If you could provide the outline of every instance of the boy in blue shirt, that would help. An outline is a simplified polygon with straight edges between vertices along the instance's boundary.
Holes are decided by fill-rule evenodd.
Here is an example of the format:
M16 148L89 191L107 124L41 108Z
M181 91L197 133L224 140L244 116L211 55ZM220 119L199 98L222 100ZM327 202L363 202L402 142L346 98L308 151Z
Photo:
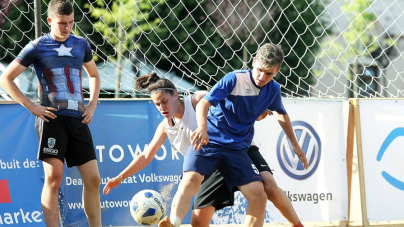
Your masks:
M48 6L48 16L47 21L51 28L50 32L30 42L9 65L0 78L0 84L11 97L36 116L35 126L39 142L38 159L42 160L45 176L41 199L43 213L45 222L47 227L59 227L59 188L62 182L64 162L70 167L77 166L83 180L83 205L90 227L101 227L100 188L100 178L95 151L90 131L88 126L92 121L100 90L100 78L92 54L91 47L86 39L70 34L74 24L74 14L73 5L67 0L51 0ZM39 83L39 95L40 103L34 104L20 90L13 81L17 77L30 65L34 66ZM89 76L90 94L88 105L84 104L82 84L82 70L83 66Z
M248 206L245 223L246 226L263 226L264 222L267 195L264 191L262 176L247 154L248 149L251 144L254 133L254 121L267 109L277 112L279 122L289 139L295 152L306 168L308 164L304 153L301 149L294 134L289 117L282 103L280 85L272 79L279 72L283 59L283 53L279 45L265 44L258 51L253 61L253 70L240 70L232 72L223 77L198 104L196 110L198 127L191 137L195 152L187 152L184 159L183 178L172 204L170 220L164 219L159 226L179 226L189 207L192 196L196 194L205 175L209 175L219 168L230 191L240 190L248 201Z

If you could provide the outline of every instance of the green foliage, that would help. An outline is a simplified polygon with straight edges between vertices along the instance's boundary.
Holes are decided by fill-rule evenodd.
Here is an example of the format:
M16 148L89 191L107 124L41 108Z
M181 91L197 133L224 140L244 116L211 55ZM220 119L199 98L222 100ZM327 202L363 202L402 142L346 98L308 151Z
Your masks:
M186 79L191 76L198 79L200 84L196 85L208 84L213 85L216 81L211 79L210 75L217 78L224 75L231 68L227 61L232 59L233 53L229 47L223 44L223 39L216 33L215 26L206 16L206 12L203 6L204 2L193 1L180 1L170 0L162 4L157 5L150 18L159 17L163 19L157 28L150 34L143 33L139 38L140 49L144 54L149 63L154 64L158 67L168 71L173 69L179 75ZM238 61L235 66L238 68L242 66Z
M93 5L85 4L85 8L90 8L91 16L95 19L94 26L96 31L100 32L105 40L117 50L119 44L122 45L119 52L123 55L127 51L133 51L136 47L136 36L144 32L147 32L151 30L160 22L160 18L156 18L150 19L149 14L153 4L159 3L159 0L149 0L138 1L128 0L112 1L108 6L101 0L96 1L98 7L94 7Z
M374 13L369 12L368 8L369 8L372 2L368 0L355 0L353 1L345 1L345 5L341 8L344 10L347 15L350 22L351 22L346 30L342 34L343 37L346 43L353 44L351 50L347 53L354 55L361 55L364 51L368 51L370 53L376 50L379 46L377 42L375 42L375 36L371 35L373 28L374 30L375 25L374 23L377 18Z
M0 22L0 61L11 62L15 58L22 49L29 41L34 39L35 35L33 3L32 4L28 4L22 1L16 1L14 5L9 2L3 2L0 4L1 12L2 12ZM6 12L6 14L2 14Z
M307 90L309 85L314 83L314 79L311 70L315 62L316 54L320 47L320 42L324 35L329 30L324 30L327 26L321 15L324 10L323 3L313 0L311 1L283 1L279 2L280 9L276 11L276 15L271 23L271 27L277 27L267 34L271 42L280 44L286 56L284 66L282 66L281 73L283 76L279 75L275 78L279 83L284 85L282 91L288 93L297 91L300 95L308 95Z
M289 1L280 1L280 6L271 15L273 19L260 21L260 28L265 35L254 35L255 41L247 31L245 36L237 30L240 35L236 36L231 34L227 36L222 35L227 31L220 31L217 27L223 24L220 19L212 16L212 9L216 6L210 1L173 1L166 1L167 6L163 5L158 5L154 16L160 16L163 20L153 34L141 34L139 41L140 48L150 62L166 70L174 70L180 75L197 77L212 86L228 72L243 67L243 51L247 51L249 56L255 54L259 44L267 42L280 43L287 56L285 60L290 67L282 66L282 73L288 77L294 83L287 82L281 75L276 78L281 84L285 84L286 88L285 92L298 90L294 84L299 83L299 78L303 78L306 83L311 83L312 79L309 72L314 63L315 53L319 46L318 42L323 33L319 16L323 9L322 5L316 1L307 3L307 1L294 1L292 6ZM228 28L230 32L235 29L238 23ZM246 60L251 63L251 57ZM267 6L271 5L269 0ZM206 17L208 13L210 18Z
M337 40L335 35L330 35L330 39L326 40L322 45L325 51L323 55L327 56L337 62L341 62L343 64L349 63L354 64L353 70L360 66L356 63L365 58L371 58L374 53L380 52L380 48L387 47L393 45L393 41L388 35L386 38L382 36L378 37L375 34L375 23L378 19L374 13L369 9L373 2L370 0L345 0L342 9L346 15L349 23L346 28L342 29L341 34L336 34L342 36L342 39ZM335 73L339 73L338 65L332 62L330 64L325 66Z
M315 54L319 46L319 41L324 33L320 14L324 11L323 5L317 1L262 1L269 9L271 16L260 21L258 26L250 33L238 25L244 23L250 26L256 27L257 22L248 18L240 18L242 22L237 22L226 28L219 17L214 17L215 8L222 0L213 1L193 0L180 1L176 0L124 0L100 1L74 0L76 25L73 33L87 38L90 42L94 51L102 59L113 59L117 57L117 48L123 54L127 55L128 51L135 53L137 58L167 71L174 71L185 80L193 81L196 77L196 85L202 88L212 86L227 73L235 69L241 69L247 62L251 67L251 60L260 45L267 42L280 43L286 55L285 64L282 68L282 76L277 76L276 81L285 86L283 92L294 92L311 83L310 70L315 59ZM20 30L26 32L6 32L11 36L26 36L33 40L34 30L30 21L17 20L19 24L12 26L13 31ZM0 47L13 46L13 41L2 38ZM33 22L33 12L29 11L26 15ZM20 11L13 12L14 19L21 15ZM43 4L42 14L46 12L46 4ZM14 48L13 52L17 55L20 49ZM299 84L303 87L297 88L295 84ZM246 4L255 4L247 0ZM14 41L22 38L13 37ZM25 45L27 41L20 41ZM235 0L226 0L231 3Z

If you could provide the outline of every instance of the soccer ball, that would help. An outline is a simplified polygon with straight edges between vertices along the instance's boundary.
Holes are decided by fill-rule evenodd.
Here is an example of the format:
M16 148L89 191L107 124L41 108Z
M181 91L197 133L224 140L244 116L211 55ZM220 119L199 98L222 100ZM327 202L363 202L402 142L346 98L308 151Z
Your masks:
M144 225L153 225L158 223L163 217L165 213L166 209L166 205L165 201L161 195L161 194L153 190L143 190L135 194L131 201L130 206L130 211L132 216L137 223Z

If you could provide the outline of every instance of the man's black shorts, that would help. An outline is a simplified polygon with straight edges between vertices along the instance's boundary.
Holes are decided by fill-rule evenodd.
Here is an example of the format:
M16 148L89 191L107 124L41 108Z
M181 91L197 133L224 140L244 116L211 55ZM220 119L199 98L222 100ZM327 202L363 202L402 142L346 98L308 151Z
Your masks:
M70 116L58 115L56 119L49 119L49 122L45 122L42 118L36 118L35 126L39 142L38 155L38 159L43 160L47 158L55 158L60 159L63 163L65 160L68 167L79 166L91 160L96 159L96 156L90 131L88 125L81 122L81 118L74 117Z

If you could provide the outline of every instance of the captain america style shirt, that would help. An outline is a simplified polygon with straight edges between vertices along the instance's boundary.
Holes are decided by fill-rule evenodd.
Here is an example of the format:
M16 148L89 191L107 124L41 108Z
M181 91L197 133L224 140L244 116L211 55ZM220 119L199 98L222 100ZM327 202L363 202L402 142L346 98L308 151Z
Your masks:
M54 40L49 33L31 42L25 46L15 60L22 65L27 67L33 64L39 83L39 98L42 106L53 107L58 110L54 114L61 115L68 115L77 117L81 117L84 110L84 100L82 90L82 68L83 64L92 60L92 55L91 48L86 39L78 36L70 35L65 41L61 42Z

